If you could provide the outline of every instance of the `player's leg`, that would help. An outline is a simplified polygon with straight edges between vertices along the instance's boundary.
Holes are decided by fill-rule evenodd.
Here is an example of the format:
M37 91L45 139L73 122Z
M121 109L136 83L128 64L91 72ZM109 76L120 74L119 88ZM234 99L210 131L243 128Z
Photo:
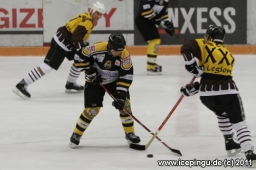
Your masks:
M200 98L203 104L217 115L218 122L218 126L224 137L225 143L225 147L228 156L233 156L241 151L241 148L239 143L234 140L233 136L234 136L233 132L233 128L227 113L225 113L225 108L227 108L227 103L225 102L229 100L225 98L225 99L222 100L221 96L201 96Z
M59 67L63 61L65 56L65 51L62 50L55 41L56 40L52 39L50 48L44 60L44 64L43 62L41 65L34 68L29 71L22 80L18 83L13 91L15 93L24 99L27 99L31 97L31 96L27 90L27 87L31 84L37 81L41 78L47 74L49 74L53 69L58 70Z
M123 110L119 110L120 119L123 127L123 129L125 133L125 137L129 144L130 143L139 143L140 141L140 137L136 135L135 134L134 125L134 121L132 117ZM116 82L112 83L111 83L105 86L110 92L111 94L115 95L116 93ZM124 107L131 113L132 113L131 110L130 95L128 90L127 95L127 96Z
M217 116L218 122L218 124L219 128L223 135L225 140L225 147L228 156L234 156L236 154L241 152L241 147L239 143L232 137L234 137L233 128L231 123L228 117L222 116Z
M233 127L236 132L238 140L239 141L242 148L245 153L246 158L251 161L253 162L253 166L256 167L256 155L253 151L252 139L250 130L246 122L245 117L242 100L239 94L232 94L234 95L230 95L233 99L229 107L226 112L227 112L230 118L230 122L231 122Z
M81 72L80 69L75 66L73 62L73 64L71 66L67 79L66 86L65 84L66 91L65 91L66 93L79 92L83 92L84 88L84 86L82 85L78 85L76 82ZM73 60L74 58L75 53L73 52L69 52L66 57L67 58L70 60Z
M71 137L69 146L73 148L73 147L77 146L80 142L80 139L86 129L87 129L91 122L94 118L98 114L100 110L103 105L102 102L103 102L103 98L105 93L104 89L100 86L91 84L92 83L88 83L85 85L84 96L84 104L85 108L84 110L78 119L78 120L75 127Z
M147 55L147 70L150 75L152 73L159 74L162 72L162 66L161 66L156 63L158 52L158 48L161 42L157 27L153 22L148 20L141 16L136 16L135 23L140 33L145 41L148 42Z

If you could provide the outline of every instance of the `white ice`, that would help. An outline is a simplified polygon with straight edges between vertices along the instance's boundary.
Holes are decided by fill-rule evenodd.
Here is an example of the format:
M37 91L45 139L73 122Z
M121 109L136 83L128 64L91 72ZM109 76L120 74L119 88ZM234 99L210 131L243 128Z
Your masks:
M97 170L126 170L185 169L191 169L187 166L181 167L162 167L158 166L157 160L211 160L232 160L226 154L223 136L219 130L216 116L202 105L198 95L183 99L158 135L167 145L182 152L182 157L175 155L156 138L146 151L140 151L128 149L118 112L111 106L112 100L106 93L103 107L100 113L93 121L82 137L79 147L72 149L67 146L77 120L84 108L83 103L83 93L77 94L64 94L66 79L72 62L65 60L60 69L49 74L27 88L32 96L27 102L14 94L12 90L15 86L24 76L29 71L43 62L43 57L0 57L0 155L0 170L76 170L80 169ZM146 57L132 56L134 67L134 80L130 89L133 115L150 130L155 133L176 103L181 95L179 91L181 86L189 83L192 77L184 68L184 63L181 56L158 56L158 63L163 66L163 74L159 76L146 76ZM244 106L247 122L252 133L253 144L256 145L256 107L255 103L256 95L255 87L256 83L256 57L252 55L235 55L236 61L233 72L234 79L240 91ZM147 144L153 136L141 126L135 122L135 130L142 140L140 144ZM232 158L244 160L245 154L241 153ZM77 83L84 84L84 77L82 73ZM227 169L223 166L217 167L207 167L207 169ZM244 167L234 166L233 169L248 169ZM147 158L147 154L153 154L154 158ZM191 167L195 169L204 169L200 167Z

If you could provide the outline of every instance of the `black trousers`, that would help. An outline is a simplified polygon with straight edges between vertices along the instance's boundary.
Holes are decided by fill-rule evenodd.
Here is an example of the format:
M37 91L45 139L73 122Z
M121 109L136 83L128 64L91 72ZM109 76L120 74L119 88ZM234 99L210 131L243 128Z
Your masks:
M69 60L73 60L74 58L75 53L74 51L68 52L64 50L57 44L53 38L52 39L50 44L50 48L43 62L47 64L56 70L58 70L58 69L62 63L64 61L65 57Z
M200 99L203 104L209 109L214 112L217 116L227 117L229 118L231 123L237 123L243 121L245 118L244 110L243 107L242 100L239 94L227 94L227 95L207 96L200 96Z
M87 83L85 84L84 95L84 106L87 107L103 107L103 102L105 94L105 90L99 85L94 85L91 83ZM109 91L113 96L116 96L116 82L114 82L104 85ZM129 90L127 93L127 98L130 99Z
M156 26L152 21L150 21L142 16L138 14L135 19L135 23L140 33L145 41L147 41L155 39L159 39L160 37L160 35Z

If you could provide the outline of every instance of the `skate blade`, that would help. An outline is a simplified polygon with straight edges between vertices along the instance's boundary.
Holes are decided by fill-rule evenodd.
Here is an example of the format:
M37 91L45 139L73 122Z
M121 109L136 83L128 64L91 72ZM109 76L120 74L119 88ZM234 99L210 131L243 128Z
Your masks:
M129 146L131 145L129 144L139 145L141 143L132 143L131 141L127 140L128 147Z
M241 152L241 148L239 149L229 150L227 151L227 155L228 157L232 157L232 156L236 155ZM233 151L233 152L232 153L232 151Z
M76 90L70 89L66 89L65 92L66 93L81 93L85 91L83 90L78 91Z
M253 160L251 163L251 167L254 168L256 168L256 160Z
M71 142L69 144L70 149L71 148L75 148L77 145Z
M162 72L157 72L147 71L147 75L162 75Z
M22 98L22 99L27 100L30 98L28 97L22 93L21 93L19 89L16 88L12 90L15 94Z

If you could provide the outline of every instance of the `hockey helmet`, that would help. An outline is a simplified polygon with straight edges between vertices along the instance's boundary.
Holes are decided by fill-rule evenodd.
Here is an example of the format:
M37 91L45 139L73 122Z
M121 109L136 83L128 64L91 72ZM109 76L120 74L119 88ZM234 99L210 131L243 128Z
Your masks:
M116 51L120 51L124 50L125 46L126 46L126 42L124 36L120 33L114 33L110 35L108 41L109 47L110 49L114 49Z
M209 40L210 39L215 42L218 42L223 43L223 42L225 38L226 33L224 28L219 26L211 25L210 25L206 32L205 37L204 35L205 40Z
M90 8L89 12L92 14L97 11L102 14L105 14L106 10L105 12L105 7L103 3L97 1L93 3Z

